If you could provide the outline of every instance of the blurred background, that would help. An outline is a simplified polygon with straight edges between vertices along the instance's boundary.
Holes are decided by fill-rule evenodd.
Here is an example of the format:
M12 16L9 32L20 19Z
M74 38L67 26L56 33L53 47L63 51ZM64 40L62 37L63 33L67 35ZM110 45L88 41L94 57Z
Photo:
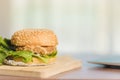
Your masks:
M13 33L17 30L25 28L48 28L54 30L58 37L59 42L58 49L60 53L71 54L120 54L120 35L119 37L120 31L120 0L0 0L0 35L4 37L10 38Z

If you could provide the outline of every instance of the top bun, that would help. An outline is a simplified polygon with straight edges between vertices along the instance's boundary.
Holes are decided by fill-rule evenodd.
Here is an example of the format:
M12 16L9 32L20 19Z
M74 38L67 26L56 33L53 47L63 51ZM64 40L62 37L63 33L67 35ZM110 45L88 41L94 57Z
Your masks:
M53 31L52 30L44 29L22 29L24 30L20 30L16 32L12 35L11 42L13 45L18 46L33 45L48 46L56 46L58 43L57 38Z

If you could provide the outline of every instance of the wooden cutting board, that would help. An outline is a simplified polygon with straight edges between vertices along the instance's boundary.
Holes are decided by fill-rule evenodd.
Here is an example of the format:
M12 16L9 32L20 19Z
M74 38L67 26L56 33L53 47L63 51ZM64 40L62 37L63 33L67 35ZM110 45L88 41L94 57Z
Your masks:
M61 56L63 57L58 57L56 61L56 63L50 65L44 66L38 66L24 67L12 66L8 66L4 65L0 66L0 75L6 75L17 76L32 77L47 78L51 76L55 75L59 73L71 70L77 68L81 67L81 62L72 58L68 56Z

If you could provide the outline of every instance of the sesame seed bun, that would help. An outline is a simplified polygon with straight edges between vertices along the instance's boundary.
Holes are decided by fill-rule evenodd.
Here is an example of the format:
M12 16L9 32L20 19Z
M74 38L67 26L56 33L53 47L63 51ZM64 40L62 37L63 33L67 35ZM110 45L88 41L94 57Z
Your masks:
M47 46L56 46L58 43L56 36L52 30L44 29L22 29L24 30L20 30L16 32L12 35L11 42L13 45L18 46L32 45Z

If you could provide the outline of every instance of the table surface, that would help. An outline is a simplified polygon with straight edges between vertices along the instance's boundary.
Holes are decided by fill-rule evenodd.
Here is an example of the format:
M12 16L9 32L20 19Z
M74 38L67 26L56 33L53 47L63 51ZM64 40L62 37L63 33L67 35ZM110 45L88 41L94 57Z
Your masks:
M103 56L99 55L81 55L76 57L74 57L81 60L82 62L82 67L74 70L69 71L59 74L56 75L49 78L48 80L51 79L59 79L57 80L61 79L60 80L66 79L70 80L68 79L74 79L72 80L77 79L87 79L91 80L96 79L96 80L101 79L108 79L106 80L115 79L120 79L120 69L110 68L106 68L102 65L97 65L88 63L87 61L94 59L100 58L105 56L101 55ZM0 80L40 80L40 78L24 77L12 76L8 76L0 75Z

